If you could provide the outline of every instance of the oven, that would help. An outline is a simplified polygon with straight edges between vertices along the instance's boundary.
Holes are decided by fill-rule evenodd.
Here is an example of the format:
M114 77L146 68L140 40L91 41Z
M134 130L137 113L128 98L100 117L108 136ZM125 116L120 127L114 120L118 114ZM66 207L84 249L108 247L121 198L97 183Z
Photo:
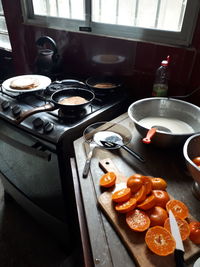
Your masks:
M71 168L70 159L74 155L73 146L73 141L81 136L85 128L96 121L109 120L123 112L126 106L121 104L127 102L127 97L124 93L110 97L95 97L95 100L81 112L77 114L69 113L63 117L59 110L44 112L33 114L27 117L20 123L16 123L19 114L31 109L39 107L47 102L51 92L47 90L42 92L26 93L17 95L13 95L1 89L0 94L0 174L6 194L9 195L30 214L33 218L41 224L62 243L68 246L72 246L72 237L77 236L79 232ZM61 83L56 84L56 90L61 86Z

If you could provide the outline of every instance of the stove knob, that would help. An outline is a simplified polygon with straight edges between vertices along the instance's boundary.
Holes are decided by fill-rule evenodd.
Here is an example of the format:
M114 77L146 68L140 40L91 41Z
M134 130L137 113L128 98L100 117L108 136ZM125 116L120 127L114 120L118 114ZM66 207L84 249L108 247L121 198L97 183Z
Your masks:
M44 126L44 132L46 133L50 133L54 128L54 124L51 122L47 122Z
M44 122L41 118L37 118L32 121L34 128L38 129L42 127L44 123Z
M18 116L21 112L21 110L20 106L16 105L12 107L12 112L14 116Z
M10 103L6 100L4 100L1 104L1 106L3 110L7 110L10 106Z

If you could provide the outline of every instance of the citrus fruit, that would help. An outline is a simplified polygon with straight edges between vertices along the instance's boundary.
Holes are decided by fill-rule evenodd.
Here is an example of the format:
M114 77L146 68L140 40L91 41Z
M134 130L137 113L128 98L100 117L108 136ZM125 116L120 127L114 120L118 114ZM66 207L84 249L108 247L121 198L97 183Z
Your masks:
M108 188L106 187L110 187L114 185L116 180L116 176L114 172L108 172L104 174L100 179L100 186Z
M200 222L192 221L194 222L190 222L189 226L190 228L190 235L189 237L192 242L196 244L200 244Z
M147 176L143 176L142 179L143 183L146 187L146 192L147 196L151 191L152 189L152 185L151 178Z
M152 177L151 181L152 183L152 189L155 190L165 190L167 188L167 184L166 181L162 178L156 177Z
M146 186L144 185L142 185L140 189L134 194L133 195L134 199L135 197L137 201L137 203L140 203L144 201L146 197Z
M190 229L189 225L186 220L180 218L176 216L175 217L175 218L177 222L180 232L182 240L186 240L189 236L190 232ZM164 228L171 232L170 223L169 218L167 218L164 224Z
M147 215L149 216L150 220L150 224L151 228L153 226L163 226L165 221L168 217L168 213L167 212L164 208L157 206L156 206L151 209L147 211Z
M189 213L187 206L182 202L178 200L169 200L166 205L166 207L167 211L172 210L173 214L178 217L182 219L184 219L188 217Z
M140 177L130 176L127 181L127 187L131 188L131 192L134 193L138 191L141 187L143 183L141 178Z
M169 194L166 191L162 190L152 190L152 192L154 195L156 199L156 206L159 206L164 208L166 207L166 203L170 200Z
M115 202L119 203L124 202L129 200L131 196L131 189L129 188L124 188L122 189L117 191L112 194L112 200Z
M194 158L192 160L198 167L200 164L200 156L198 156Z
M125 213L132 210L136 207L136 203L137 203L135 198L131 198L127 201L122 203L118 203L115 207L115 210L119 212L120 213Z
M138 232L142 232L148 229L150 225L150 220L146 213L145 212L138 209L135 209L127 213L126 214L126 221L129 227L133 230Z
M141 203L137 205L137 207L143 210L147 210L150 209L155 206L156 202L155 196L152 194L150 196L146 197L146 199Z
M145 236L145 241L149 249L154 253L161 256L166 256L174 252L176 244L174 239L170 232L163 227L161 226L156 226L149 228Z

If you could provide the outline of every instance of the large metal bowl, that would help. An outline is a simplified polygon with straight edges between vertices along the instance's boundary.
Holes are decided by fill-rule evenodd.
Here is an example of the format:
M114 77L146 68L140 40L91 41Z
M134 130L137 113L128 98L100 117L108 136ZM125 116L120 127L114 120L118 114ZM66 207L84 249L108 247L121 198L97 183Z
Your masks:
M200 156L200 134L196 134L188 138L184 144L183 148L183 152L186 163L187 168L192 177L193 177L194 181L192 188L192 191L196 197L200 200L200 167L199 167L191 160L193 159Z
M128 114L130 118L134 123L136 128L143 138L147 133L150 128L154 127L158 129L156 133L152 139L152 143L156 145L161 147L165 147L173 145L183 144L187 138L196 133L200 133L200 109L199 107L188 102L171 98L163 97L153 97L139 100L131 104L128 109ZM160 125L170 129L170 133L159 129L159 127L155 127L155 123L152 118L156 118L160 121ZM175 130L171 128L171 124L161 123L166 120L171 121L175 119L177 123L173 122L174 126L178 129ZM147 118L151 118L151 124L147 126L142 123L141 120ZM183 129L183 125L188 127Z

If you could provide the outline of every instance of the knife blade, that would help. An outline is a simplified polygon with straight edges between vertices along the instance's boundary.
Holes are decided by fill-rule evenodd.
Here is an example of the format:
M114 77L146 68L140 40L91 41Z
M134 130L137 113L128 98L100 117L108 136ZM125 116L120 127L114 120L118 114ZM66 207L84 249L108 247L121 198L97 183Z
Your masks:
M184 252L185 252L181 236L178 224L172 211L170 209L169 213L170 227L173 238L174 237L176 244L176 248L174 254L175 261L176 265L176 267L186 267L186 265L184 259Z

